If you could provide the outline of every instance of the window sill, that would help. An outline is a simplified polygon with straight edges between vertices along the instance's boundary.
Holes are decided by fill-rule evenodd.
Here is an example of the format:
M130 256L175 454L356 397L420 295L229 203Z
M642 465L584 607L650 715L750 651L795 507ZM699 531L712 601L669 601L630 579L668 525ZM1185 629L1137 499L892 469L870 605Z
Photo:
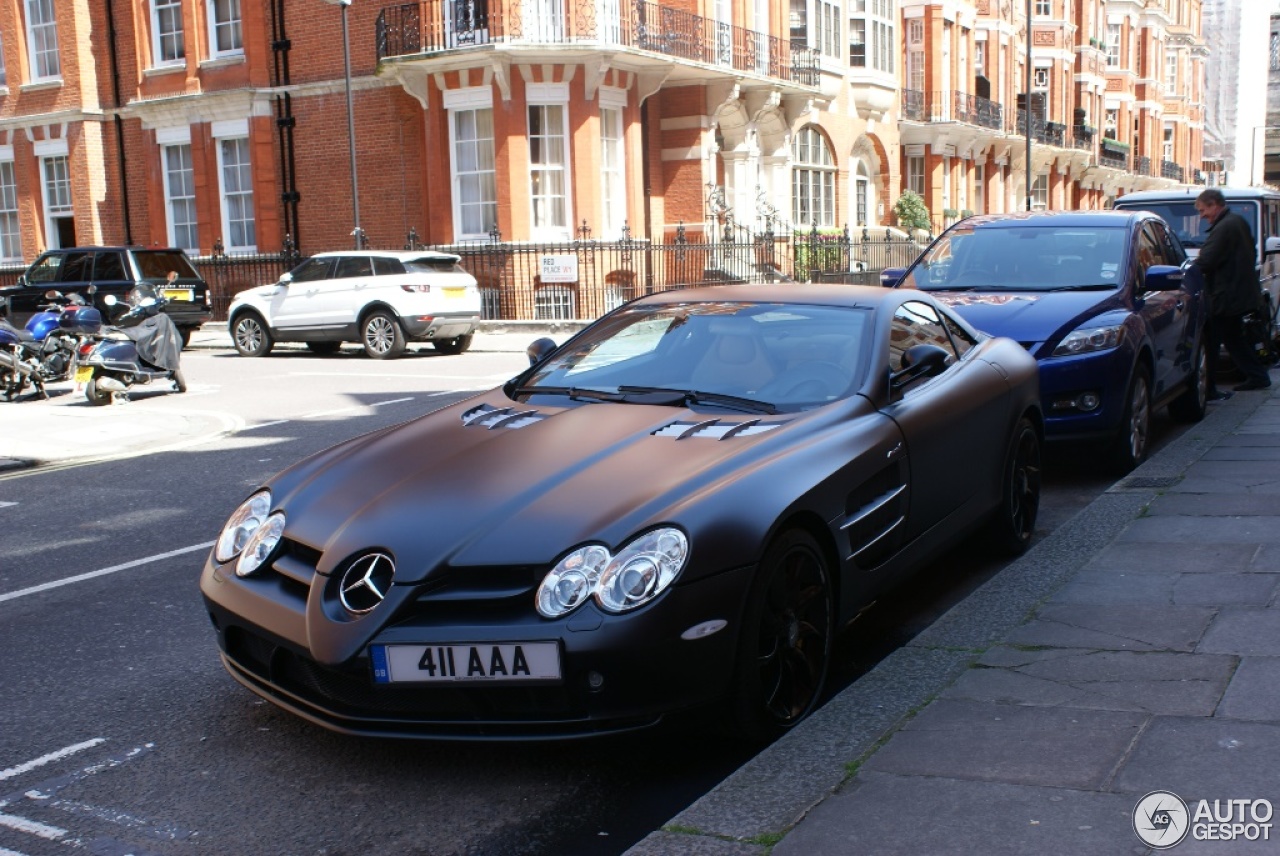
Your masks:
M200 70L206 70L222 68L243 64L246 62L244 53L221 56L203 61L199 63Z
M61 77L57 78L33 82L20 85L19 90L22 93L54 89L62 87L63 81Z
M6 85L0 85L0 97L7 96L9 93L9 87Z
M184 61L183 63L177 63L151 67L143 70L143 74L146 78L167 75L186 71L186 65Z

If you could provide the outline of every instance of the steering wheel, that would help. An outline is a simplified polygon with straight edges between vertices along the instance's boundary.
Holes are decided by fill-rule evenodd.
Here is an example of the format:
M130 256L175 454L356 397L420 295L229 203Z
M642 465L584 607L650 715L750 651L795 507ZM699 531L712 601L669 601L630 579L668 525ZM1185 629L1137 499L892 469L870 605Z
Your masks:
M759 397L771 401L791 402L824 400L838 395L847 389L851 381L850 373L835 363L813 360L798 363L764 385L759 392Z

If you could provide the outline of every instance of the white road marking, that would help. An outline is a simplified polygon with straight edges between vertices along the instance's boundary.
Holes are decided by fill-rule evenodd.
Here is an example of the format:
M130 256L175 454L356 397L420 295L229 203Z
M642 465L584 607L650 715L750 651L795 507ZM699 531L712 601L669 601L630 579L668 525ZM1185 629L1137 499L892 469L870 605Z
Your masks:
M20 775L29 771L77 753L86 749L92 748L105 742L105 738L95 738L90 740L69 746L0 772L0 781Z
M313 419L322 417L342 414L363 412L368 407L377 407L392 404L401 403L413 400L412 396L398 399L372 403L368 405L344 408L336 410L324 411L307 414L299 418L306 419Z
M26 856L28 855L19 852L0 847L0 856Z
M255 424L246 426L243 430L245 431L252 430L289 423L292 420L285 419Z
M0 603L67 585L103 576L176 556L207 549L213 546L216 542L211 541L190 546L79 575L49 582L8 593L0 594Z
M0 508L11 507L19 504L16 502L6 502L0 501Z
M17 831L31 834L49 840L56 841L68 835L67 830L30 820L14 815L0 814L0 826L11 828Z

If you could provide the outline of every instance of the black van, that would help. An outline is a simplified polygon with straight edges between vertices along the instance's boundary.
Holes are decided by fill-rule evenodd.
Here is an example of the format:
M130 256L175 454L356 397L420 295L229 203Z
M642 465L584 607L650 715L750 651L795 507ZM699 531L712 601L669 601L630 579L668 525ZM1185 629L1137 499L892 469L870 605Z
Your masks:
M195 269L183 250L178 248L110 247L91 246L49 250L37 258L20 277L15 286L0 286L0 302L9 299L10 323L21 326L46 303L45 293L53 289L64 294L79 293L89 300L87 291L90 284L97 286L92 302L110 318L104 298L110 294L123 302L135 285L145 282L161 287L170 301L164 309L178 327L185 346L192 332L212 318L212 303L208 285ZM167 279L170 272L177 272L177 278L170 284Z

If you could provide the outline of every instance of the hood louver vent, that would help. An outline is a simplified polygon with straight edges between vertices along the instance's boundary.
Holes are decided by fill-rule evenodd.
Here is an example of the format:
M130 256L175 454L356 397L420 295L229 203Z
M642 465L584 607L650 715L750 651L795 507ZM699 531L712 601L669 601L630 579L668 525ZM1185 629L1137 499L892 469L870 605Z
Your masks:
M514 408L497 408L487 404L483 404L462 414L462 423L468 427L483 427L491 430L499 428L522 428L547 418L535 410L518 410Z
M780 427L784 423L763 423L757 419L740 422L723 422L717 419L697 422L677 421L669 424L653 432L652 437L673 437L677 439L685 439L695 437L724 440L739 437L744 437L767 432Z

